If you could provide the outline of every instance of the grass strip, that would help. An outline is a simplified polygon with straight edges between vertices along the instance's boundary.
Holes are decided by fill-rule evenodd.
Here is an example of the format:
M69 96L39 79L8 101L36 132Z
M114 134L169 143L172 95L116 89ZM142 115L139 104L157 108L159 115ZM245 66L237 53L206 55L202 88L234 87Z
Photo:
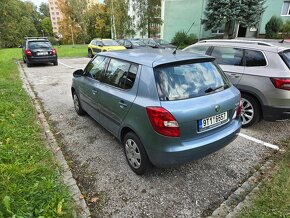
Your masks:
M87 57L88 53L88 46L86 45L63 45L59 46L53 46L56 48L57 52L59 58L68 57Z
M36 121L36 113L29 98L23 88L15 60L21 58L21 49L2 49L0 52L0 217L72 217L71 210L73 204L68 189L60 182L58 169L51 152L45 147L44 142L41 136L42 131Z
M290 216L290 139L284 140L281 144L286 151L286 152L281 159L275 161L278 166L278 171L272 176L271 180L262 186L258 193L257 197L253 201L253 205L249 208L244 208L241 213L240 218L246 218L250 217L261 218L274 218L272 217L289 218Z

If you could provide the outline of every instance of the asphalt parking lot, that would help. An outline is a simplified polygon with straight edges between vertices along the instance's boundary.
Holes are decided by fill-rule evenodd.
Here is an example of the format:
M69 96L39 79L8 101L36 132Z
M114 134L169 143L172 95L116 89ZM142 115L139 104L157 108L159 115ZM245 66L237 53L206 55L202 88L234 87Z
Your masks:
M88 202L93 217L205 217L231 194L239 185L245 181L257 166L273 155L276 150L275 144L281 140L290 137L290 121L274 122L261 122L250 128L241 130L242 135L230 144L221 150L204 158L176 168L166 169L153 168L149 173L143 176L137 176L130 169L126 161L121 144L109 133L88 116L80 117L75 113L70 90L73 70L83 69L89 60L88 58L76 58L74 59L59 59L59 66L47 65L36 66L29 68L22 64L25 73L55 129L56 134L60 140L63 151L81 190ZM97 197L97 204L90 202L91 197Z

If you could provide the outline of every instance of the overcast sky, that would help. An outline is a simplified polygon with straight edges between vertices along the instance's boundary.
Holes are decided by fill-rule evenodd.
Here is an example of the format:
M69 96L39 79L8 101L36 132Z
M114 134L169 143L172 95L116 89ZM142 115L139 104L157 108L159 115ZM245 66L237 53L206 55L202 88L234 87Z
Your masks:
M39 6L42 2L47 3L48 3L48 0L23 0L26 1L30 1L34 3L35 5Z

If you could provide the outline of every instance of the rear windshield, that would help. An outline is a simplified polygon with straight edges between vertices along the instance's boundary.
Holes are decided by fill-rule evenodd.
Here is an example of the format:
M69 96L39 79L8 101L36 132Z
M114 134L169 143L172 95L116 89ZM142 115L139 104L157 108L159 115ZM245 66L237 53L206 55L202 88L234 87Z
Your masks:
M230 86L230 84L227 78L223 72L212 62L201 62L203 63L198 63L164 66L158 67L154 69L155 76L159 97L161 101L168 101L185 99L197 97L224 90Z
M30 41L28 44L29 49L33 49L46 48L48 49L52 47L51 43L48 41Z
M280 55L282 58L284 62L285 62L289 69L290 69L290 50L286 50L282 52L281 51Z

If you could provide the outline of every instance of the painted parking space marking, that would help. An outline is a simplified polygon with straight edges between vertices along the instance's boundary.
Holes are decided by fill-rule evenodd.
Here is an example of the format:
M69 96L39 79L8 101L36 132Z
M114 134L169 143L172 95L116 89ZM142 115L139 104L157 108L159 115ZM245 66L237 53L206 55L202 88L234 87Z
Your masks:
M71 69L75 69L74 68L68 65L63 63L64 62L58 61L58 63Z
M267 147L271 148L275 150L279 150L279 147L277 145L271 144L255 138L242 133L237 134L242 137L255 142L259 144L261 144Z

